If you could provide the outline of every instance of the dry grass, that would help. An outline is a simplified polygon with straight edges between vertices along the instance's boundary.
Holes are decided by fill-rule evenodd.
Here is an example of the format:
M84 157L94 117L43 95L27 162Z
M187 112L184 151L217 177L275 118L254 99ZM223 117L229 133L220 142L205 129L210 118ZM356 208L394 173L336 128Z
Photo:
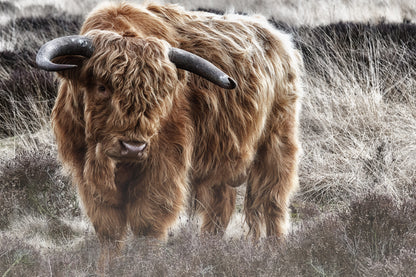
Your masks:
M217 237L200 237L194 224L185 224L165 245L142 238L127 238L124 251L110 266L109 276L329 276L414 276L416 269L414 265L416 241L416 232L414 220L416 213L416 203L413 199L398 205L390 196L371 194L362 199L354 200L345 212L337 214L317 215L313 218L303 220L297 231L290 234L286 243L282 245L271 239L265 239L255 244L242 238L224 239ZM0 253L3 253L0 263L0 267L11 268L9 276L26 276L32 274L43 276L89 276L95 272L94 264L98 251L99 245L95 237L87 228L75 230L68 222L53 222L37 219L23 219L25 227L22 235L1 235L0 240ZM49 238L40 248L39 240L43 237ZM300 213L301 217L308 215ZM34 245L34 239L39 241Z
M363 24L335 24L323 27L298 29L299 44L305 54L307 91L303 106L303 112L301 120L305 154L301 165L302 183L301 195L307 199L320 199L325 203L331 202L348 201L354 196L373 191L388 193L397 199L407 194L415 184L416 142L416 95L413 90L416 84L415 51L416 41L412 35L416 33L416 26L412 24L381 24L374 26Z
M300 189L293 202L292 210L293 227L285 245L266 238L256 244L246 240L239 213L229 228L226 238L198 236L197 222L183 218L166 244L129 236L122 254L111 266L111 275L128 276L416 276L416 135L416 24L416 4L408 1L272 1L257 1L183 1L188 8L229 9L232 5L237 10L247 12L257 11L269 16L277 26L293 33L297 44L304 54L306 72L301 127L303 153L300 169ZM62 35L76 33L86 12L99 0L65 2L53 0L31 1L19 0L14 2L0 1L0 122L0 275L5 276L90 276L94 274L99 245L88 221L81 214L74 190L62 173L56 158L56 149L49 125L49 114L54 101L56 84L51 75L37 70L33 61L37 49L46 40ZM354 23L336 23L340 20L356 21Z

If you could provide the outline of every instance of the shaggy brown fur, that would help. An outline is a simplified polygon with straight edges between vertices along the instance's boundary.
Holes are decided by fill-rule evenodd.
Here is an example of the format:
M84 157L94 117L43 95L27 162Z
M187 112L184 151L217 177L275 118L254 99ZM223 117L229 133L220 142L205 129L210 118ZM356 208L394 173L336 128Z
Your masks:
M221 15L200 12L188 12L175 5L161 5L134 6L127 4L115 4L101 7L92 12L85 21L81 33L94 39L95 51L91 58L67 57L72 62L79 62L80 67L60 74L62 79L53 115L53 123L61 159L71 171L86 211L101 241L119 246L129 224L134 234L163 238L177 217L189 195L193 195L196 210L203 218L202 230L212 233L222 232L227 226L235 206L235 187L247 183L244 209L250 232L257 239L264 225L268 236L283 236L288 218L288 203L291 194L297 186L297 158L299 146L297 135L298 102L300 94L301 57L293 47L290 36L272 28L262 16ZM168 59L169 46L181 48L209 60L237 81L237 90L225 90L196 75L177 69ZM148 145L144 155L134 160L119 159L120 141L145 141Z

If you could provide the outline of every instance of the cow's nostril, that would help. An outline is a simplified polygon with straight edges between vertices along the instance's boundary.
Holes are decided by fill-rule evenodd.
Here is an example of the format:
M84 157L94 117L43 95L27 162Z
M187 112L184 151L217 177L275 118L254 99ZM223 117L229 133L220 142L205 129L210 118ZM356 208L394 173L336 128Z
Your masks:
M136 157L140 155L145 149L147 145L145 142L131 141L128 142L124 141L120 141L122 146L121 153L123 156L130 157Z

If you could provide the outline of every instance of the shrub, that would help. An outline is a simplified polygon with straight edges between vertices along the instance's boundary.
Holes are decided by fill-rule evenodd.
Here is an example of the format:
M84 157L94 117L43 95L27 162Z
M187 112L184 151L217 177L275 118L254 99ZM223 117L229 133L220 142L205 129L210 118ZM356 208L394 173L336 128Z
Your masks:
M73 15L62 13L57 13L55 10L55 14L51 13L44 16L28 17L21 17L7 24L1 28L3 32L17 32L23 34L30 32L34 33L43 38L49 38L52 36L61 36L67 34L71 34L79 32L82 21L82 17L79 15Z
M26 150L16 154L15 158L8 161L0 167L0 181L2 192L0 195L0 205L2 208L0 212L0 228L3 229L7 227L12 219L29 214L53 219L54 218L64 216L77 216L80 212L75 192L67 179L60 174L60 168L53 153L40 147L31 151Z
M2 276L41 276L48 272L43 270L47 267L43 263L42 259L38 259L41 255L40 251L20 240L18 240L14 237L10 237L0 234L0 267Z
M359 80L372 87L378 87L384 94L385 99L400 102L406 101L413 82L407 82L407 78L416 78L416 72L416 51L416 25L405 23L401 24L387 23L372 24L366 23L349 23L341 22L313 28L307 27L301 27L293 30L296 34L296 41L304 55L306 71L320 80L323 78L329 84L339 85L339 76L332 75L333 67L337 68L345 74L346 80ZM380 77L376 79L370 79L375 70ZM403 73L403 78L398 79L397 72Z
M408 200L403 203L398 203L390 195L368 194L363 198L357 199L351 202L348 214L344 215L343 219L346 223L346 234L349 237L356 252L363 257L367 257L376 262L388 260L390 256L398 256L402 250L407 251L413 248L406 241L405 236L416 236L416 225L413 220L416 216L416 200ZM416 247L413 241L413 247Z
M17 10L16 6L12 3L7 1L1 1L0 4L0 12L7 13L13 13L17 11Z

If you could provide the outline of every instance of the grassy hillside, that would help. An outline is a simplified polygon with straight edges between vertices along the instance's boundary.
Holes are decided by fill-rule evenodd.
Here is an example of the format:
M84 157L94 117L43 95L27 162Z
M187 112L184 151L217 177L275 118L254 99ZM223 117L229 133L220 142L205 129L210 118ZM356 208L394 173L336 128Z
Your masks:
M292 230L284 245L267 238L255 244L246 239L241 214L241 197L235 217L224 238L198 236L198 220L183 217L166 244L129 237L122 255L111 266L112 275L131 276L416 276L416 60L416 3L405 1L230 1L182 1L187 8L230 10L233 5L236 11L264 13L278 27L292 33L297 46L303 52L305 65L303 109L301 116L301 137L303 152L300 167L300 188L292 203ZM74 189L56 159L56 147L50 128L49 117L56 93L57 84L52 75L35 68L34 58L40 45L55 37L77 33L85 15L98 1L19 0L15 1L0 1L0 270L1 276L89 276L95 272L95 261L99 251L99 244L87 220L82 214Z

